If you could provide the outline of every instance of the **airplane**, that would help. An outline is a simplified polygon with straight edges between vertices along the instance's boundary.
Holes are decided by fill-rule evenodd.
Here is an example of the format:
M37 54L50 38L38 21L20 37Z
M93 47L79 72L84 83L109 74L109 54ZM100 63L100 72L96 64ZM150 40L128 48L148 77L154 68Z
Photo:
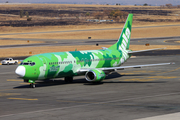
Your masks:
M65 82L69 83L73 82L73 77L76 76L84 75L86 80L90 82L95 83L100 82L105 79L106 75L117 70L122 70L128 68L139 68L147 66L168 65L172 64L173 63L169 63L147 64L143 65L125 66L121 66L122 64L128 60L131 56L131 55L135 53L149 51L161 49L162 48L154 49L135 51L133 51L129 50L132 23L133 19L133 14L129 14L126 21L123 29L117 42L108 48L103 47L103 49L97 50L76 51L62 52L56 52L39 54L31 56L22 61L18 67L16 68L15 73L21 77L26 82L30 83L30 87L35 89L35 81L38 80L44 80L56 78L62 78L64 77Z

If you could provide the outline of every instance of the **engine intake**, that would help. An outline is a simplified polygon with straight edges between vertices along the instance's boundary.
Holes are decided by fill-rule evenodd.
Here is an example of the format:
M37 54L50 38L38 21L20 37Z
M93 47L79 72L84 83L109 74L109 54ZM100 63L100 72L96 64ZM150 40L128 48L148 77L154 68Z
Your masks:
M85 75L86 80L90 82L99 82L105 79L106 75L104 71L95 69L94 69L87 71Z

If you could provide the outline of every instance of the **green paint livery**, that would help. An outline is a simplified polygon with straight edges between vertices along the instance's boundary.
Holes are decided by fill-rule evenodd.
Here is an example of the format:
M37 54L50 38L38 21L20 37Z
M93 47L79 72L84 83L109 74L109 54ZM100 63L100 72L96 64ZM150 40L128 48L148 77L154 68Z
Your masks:
M129 14L129 15L123 29L121 34L118 40L115 44L108 48L106 48L99 50L78 51L62 52L57 52L40 54L32 56L29 57L22 61L22 62L18 67L15 72L24 79L24 81L31 83L31 87L36 87L33 83L37 80L42 80L54 78L58 78L65 77L65 81L68 82L72 82L73 78L73 76L84 75L85 75L86 80L92 82L99 82L103 80L107 74L117 69L121 69L120 65L124 63L129 57L130 59L131 54L129 48L131 33L132 22L133 18L133 14Z

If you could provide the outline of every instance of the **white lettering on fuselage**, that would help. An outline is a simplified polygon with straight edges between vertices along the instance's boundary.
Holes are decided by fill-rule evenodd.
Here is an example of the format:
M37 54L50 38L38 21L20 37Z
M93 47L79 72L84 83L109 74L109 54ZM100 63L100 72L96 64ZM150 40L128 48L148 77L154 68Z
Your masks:
M121 45L125 51L124 47L125 48L126 48L130 37L131 32L130 31L128 27L125 32L124 34L123 32L123 37L122 35L123 39L122 44Z
M119 47L120 51L121 49L122 51L123 56L122 54L123 57L121 58L121 62L122 64L125 60L126 62L126 58L127 60L129 56L128 55L126 51L127 46L130 38L131 33L129 29L130 28L126 28L125 32L122 34L122 41L120 46Z

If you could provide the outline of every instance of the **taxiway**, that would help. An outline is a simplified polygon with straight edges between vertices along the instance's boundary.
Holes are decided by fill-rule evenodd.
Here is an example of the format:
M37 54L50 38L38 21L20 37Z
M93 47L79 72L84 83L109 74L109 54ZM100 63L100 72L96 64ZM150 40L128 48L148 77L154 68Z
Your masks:
M12 65L6 66L4 65L0 66L0 82L1 80L0 89L0 119L4 120L9 119L14 120L25 119L29 120L34 119L55 120L60 119L73 120L92 120L103 119L107 120L111 119L116 120L130 120L143 118L172 113L180 112L180 88L179 90L180 82L180 56L176 55L169 56L139 56L130 59L123 65L130 65L147 64L158 63L175 62L175 65L160 66L152 67L146 67L139 69L126 69L110 75L100 84L93 84L86 82L83 76L74 78L74 83L66 85L62 78L43 82L41 81L37 82L35 89L29 88L29 85L25 83L15 75L14 71L17 65Z

